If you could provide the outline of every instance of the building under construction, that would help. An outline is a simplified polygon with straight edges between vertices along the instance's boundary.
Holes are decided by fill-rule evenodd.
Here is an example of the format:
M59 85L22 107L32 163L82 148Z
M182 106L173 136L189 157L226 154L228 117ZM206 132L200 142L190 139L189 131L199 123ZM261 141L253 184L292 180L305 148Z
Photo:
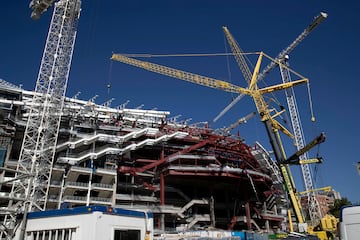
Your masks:
M259 143L249 146L240 139L219 130L210 129L206 124L198 125L181 124L170 118L170 113L166 111L128 109L123 105L117 108L97 104L92 100L85 101L75 98L66 98L57 141L55 159L50 171L50 178L33 184L43 184L45 194L40 203L46 209L56 209L97 204L138 209L150 209L154 214L154 225L161 231L172 231L213 227L222 229L269 230L279 229L284 222L287 207L287 202L284 196L282 179L277 166ZM13 189L20 171L18 161L23 142L23 138L30 110L33 106L34 92L24 90L2 80L0 87L0 108L1 160L2 167L1 178L1 212L7 214L16 203L25 201L23 193L18 194Z

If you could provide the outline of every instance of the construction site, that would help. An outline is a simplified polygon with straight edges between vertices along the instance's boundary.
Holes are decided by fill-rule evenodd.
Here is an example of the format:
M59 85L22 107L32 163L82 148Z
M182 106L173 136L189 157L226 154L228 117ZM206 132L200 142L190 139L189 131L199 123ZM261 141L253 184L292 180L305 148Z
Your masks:
M279 214L286 204L279 169L259 143L254 147L250 147L238 139L217 133L205 126L192 127L171 122L168 118L169 112L131 109L112 109L89 102L75 99L66 99L64 111L61 121L55 155L46 194L38 204L45 209L52 209L97 204L123 206L137 208L150 208L157 216L156 220L160 229L171 228L174 224L191 228L196 224L211 225L225 229L231 226L235 228L268 228L278 226L283 222L283 216ZM26 122L26 116L31 107L32 92L22 90L2 85L1 96L11 96L9 103L2 103L3 129L3 146L8 146L5 167L13 170L3 171L3 180L14 180ZM2 209L8 208L10 197L12 182L2 186ZM255 213L258 218L250 218Z
M33 212L97 205L145 211L151 211L154 216L154 238L162 239L199 239L194 236L187 238L183 232L206 231L245 231L259 234L257 239L268 239L267 235L294 232L315 234L321 239L333 239L326 232L335 232L334 226L320 227L329 207L336 197L330 188L315 190L309 164L318 163L321 159L310 159L306 152L326 140L323 132L308 144L304 142L294 94L292 88L301 84L308 84L308 80L289 68L286 61L286 56L318 25L328 16L321 12L295 41L274 59L259 51L255 68L250 70L242 51L227 28L223 29L231 49L248 85L244 88L219 80L142 61L119 54L111 55L112 60L204 86L251 97L254 101L257 111L238 120L227 128L213 130L206 122L195 124L180 122L168 111L127 108L127 103L111 108L111 100L103 104L96 103L96 98L80 100L78 96L66 97L67 80L70 68L81 4L79 0L31 1L32 17L37 18L50 7L54 8L51 23L35 90L25 89L4 80L0 80L0 151L1 155L0 194L1 239L13 239L16 232L26 229L26 214ZM268 135L272 149L265 149L259 141L248 145L242 138L230 133L236 127L255 115L259 116L265 127L264 134ZM264 100L263 95L284 89L288 103L287 112L290 116L293 129L286 129L275 118L286 110L274 112ZM262 89L256 84L275 68L280 68L283 83ZM306 191L300 195L296 190L289 165L298 165L302 172ZM296 143L297 151L285 154L279 133L292 137ZM269 59L269 65L261 70L260 65L263 59ZM45 239L57 239L40 235ZM334 223L332 218L326 218L330 222ZM226 239L218 236L212 239Z

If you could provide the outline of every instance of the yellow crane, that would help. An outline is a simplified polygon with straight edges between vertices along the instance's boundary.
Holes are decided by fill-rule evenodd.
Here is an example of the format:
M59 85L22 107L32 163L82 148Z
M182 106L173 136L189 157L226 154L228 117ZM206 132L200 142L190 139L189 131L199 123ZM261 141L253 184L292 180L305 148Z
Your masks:
M303 133L301 124L299 120L298 112L294 93L292 89L288 89L285 91L288 104L288 109L294 133L294 140L298 151L287 159L285 162L281 162L280 165L286 165L292 164L301 165L302 175L306 191L307 199L307 211L311 224L307 228L309 233L314 234L314 229L317 229L316 234L322 239L328 239L326 231L330 232L330 236L334 228L332 224L324 224L324 222L334 222L327 219L334 219L330 216L322 217L324 216L319 203L315 195L314 187L310 169L308 165L310 163L317 163L322 162L322 158L317 157L312 159L308 159L307 151L316 145L325 141L325 134L323 133L305 146ZM277 56L276 61L271 61L258 76L257 81L261 81L267 73L277 66L277 62L280 61L288 66L288 62L283 59L287 59L287 55L317 26L327 17L326 13L322 12L316 16L311 24L285 49ZM223 27L224 33L238 65L245 79L249 84L250 75L250 71L243 52L227 27ZM289 71L280 65L280 71L283 82L291 82L291 77ZM241 94L236 98L213 120L215 121L233 106L237 101L241 99L244 95ZM289 180L285 179L285 183L293 184L290 169L287 165ZM321 224L321 228L313 226L319 226L319 222ZM312 114L312 122L315 118ZM295 201L291 204L297 204ZM289 214L289 220L291 217Z
M217 89L228 92L247 95L252 97L261 120L265 125L275 156L279 164L286 188L287 192L289 196L298 222L301 223L305 223L305 219L301 210L299 200L296 194L295 185L287 165L281 163L285 161L286 157L280 138L279 130L290 137L294 136L274 118L278 116L284 111L276 112L272 115L273 110L268 109L268 105L264 99L263 95L269 93L285 89L296 86L296 85L308 83L309 80L284 65L287 69L299 78L298 80L279 84L263 88L258 88L257 80L262 60L264 56L272 61L275 61L271 57L260 51L257 62L247 88L244 88L225 81L199 75L152 63L128 57L121 54L113 54L111 59L117 61L153 72L161 74L182 80L208 87ZM277 64L282 65L282 63L278 61Z
M327 193L332 191L332 187L330 186L326 186L324 187L318 188L309 190L305 190L305 191L298 192L298 195L304 195L310 191L315 192L320 192Z
M251 118L256 115L256 112L251 112L253 113L250 113L244 117L240 118L235 122L233 123L229 126L225 128L221 129L224 133L230 133L230 131L237 127L239 125L245 123Z

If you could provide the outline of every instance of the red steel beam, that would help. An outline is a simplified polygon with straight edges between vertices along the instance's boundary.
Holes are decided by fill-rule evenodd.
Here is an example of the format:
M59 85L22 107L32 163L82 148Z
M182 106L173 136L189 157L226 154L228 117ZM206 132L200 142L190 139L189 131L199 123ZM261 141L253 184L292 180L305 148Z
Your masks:
M121 166L118 168L118 172L125 173L131 173L135 174L137 173L141 173L147 170L149 170L160 165L164 163L170 158L174 156L184 154L200 148L219 139L221 137L215 137L213 136L209 138L191 146L182 150L172 154L164 158L163 156L160 160L151 163L139 168Z

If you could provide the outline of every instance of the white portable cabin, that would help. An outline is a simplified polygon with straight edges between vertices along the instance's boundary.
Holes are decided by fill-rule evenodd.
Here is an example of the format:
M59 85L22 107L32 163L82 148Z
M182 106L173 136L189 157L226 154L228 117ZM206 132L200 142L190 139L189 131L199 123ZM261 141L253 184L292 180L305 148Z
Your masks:
M360 239L360 206L346 206L341 209L340 220L340 239L343 240L356 240Z
M107 207L105 206L87 206L74 208L29 213L26 227L25 238L27 240L115 240L153 240L153 216L150 212Z

